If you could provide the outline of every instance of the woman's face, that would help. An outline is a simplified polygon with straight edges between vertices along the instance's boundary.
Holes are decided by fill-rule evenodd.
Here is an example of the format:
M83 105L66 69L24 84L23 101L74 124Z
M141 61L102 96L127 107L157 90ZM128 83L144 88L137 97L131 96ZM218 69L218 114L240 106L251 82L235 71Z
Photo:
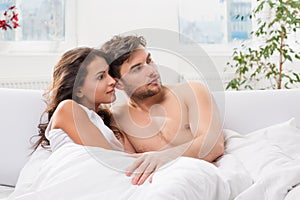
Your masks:
M77 93L81 104L93 110L99 106L99 104L105 103L109 103L113 102L116 98L114 89L116 81L108 74L109 66L103 57L96 57L87 67L87 74L83 84L80 88Z

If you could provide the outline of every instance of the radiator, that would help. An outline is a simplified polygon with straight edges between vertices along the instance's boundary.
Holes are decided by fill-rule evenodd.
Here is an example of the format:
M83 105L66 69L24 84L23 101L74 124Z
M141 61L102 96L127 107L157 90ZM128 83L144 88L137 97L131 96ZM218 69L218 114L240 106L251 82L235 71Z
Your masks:
M21 80L7 79L5 80L0 80L0 88L11 88L26 89L43 90L47 88L51 81L46 79L36 80ZM219 83L221 82L224 84L230 80L234 74L230 73L224 73L222 74L217 76L211 75L212 76L207 76L204 78L196 74L182 74L180 75L179 82L188 81L193 81L206 82L206 81ZM165 76L167 75L163 75L161 76Z

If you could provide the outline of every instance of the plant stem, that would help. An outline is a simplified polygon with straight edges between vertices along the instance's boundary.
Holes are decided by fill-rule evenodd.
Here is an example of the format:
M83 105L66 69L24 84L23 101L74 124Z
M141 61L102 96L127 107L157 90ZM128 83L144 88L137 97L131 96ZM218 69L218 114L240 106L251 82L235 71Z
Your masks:
M277 89L281 89L282 87L281 88L282 82L282 76L283 60L283 49L284 37L285 33L283 29L282 30L280 38L280 47L279 54L280 52L279 59L279 75L277 83Z

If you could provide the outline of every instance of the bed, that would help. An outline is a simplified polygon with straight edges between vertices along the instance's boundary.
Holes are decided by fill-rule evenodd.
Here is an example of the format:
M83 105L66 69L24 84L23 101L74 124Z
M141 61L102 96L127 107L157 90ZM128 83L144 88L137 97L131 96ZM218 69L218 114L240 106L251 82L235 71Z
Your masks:
M299 104L300 96L300 90L229 91L214 94L224 119L225 149L225 154L213 164L190 158L180 157L156 172L153 178L153 183L147 183L141 186L134 186L130 184L130 177L124 176L124 170L134 160L122 152L109 151L97 148L85 148L78 145L67 145L62 149L54 153L41 148L31 155L31 150L30 138L37 133L37 124L45 106L41 98L42 91L38 90L8 89L1 88L0 92L1 96L0 111L1 130L0 137L1 158L0 173L0 200L17 199L116 199L186 199L190 200L211 199L225 200L230 199L243 200L252 199L293 200L300 196L300 108Z

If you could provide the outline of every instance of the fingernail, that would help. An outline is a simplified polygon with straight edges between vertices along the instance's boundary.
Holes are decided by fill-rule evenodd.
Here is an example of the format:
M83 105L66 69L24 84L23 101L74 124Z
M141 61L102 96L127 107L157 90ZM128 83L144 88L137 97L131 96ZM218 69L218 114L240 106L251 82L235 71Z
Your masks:
M132 183L133 185L137 185L137 183L136 179L132 179Z

